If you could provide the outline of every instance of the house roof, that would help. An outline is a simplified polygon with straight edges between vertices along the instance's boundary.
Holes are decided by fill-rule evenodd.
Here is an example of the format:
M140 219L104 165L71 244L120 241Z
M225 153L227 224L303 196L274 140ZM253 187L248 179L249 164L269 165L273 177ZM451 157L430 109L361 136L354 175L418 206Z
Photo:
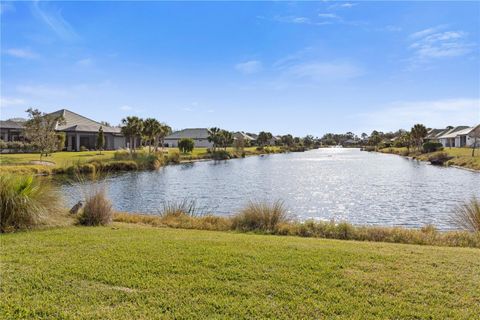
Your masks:
M58 116L63 116L65 123L64 125L57 125L55 129L59 131L72 132L97 132L101 126L105 133L121 133L121 128L105 126L100 123L80 115L71 111L64 109L56 111L47 115Z
M474 129L467 126L458 126L454 128L439 136L438 137L439 139L454 138L460 134L457 133L466 129Z
M234 138L238 139L239 138L244 138L242 139L247 140L251 141L255 140L254 138L243 132L235 132L234 134Z
M5 129L23 129L24 127L23 123L21 122L9 120L4 120L6 121L0 121L0 128Z
M178 139L186 138L197 139L206 139L210 136L210 131L206 128L189 128L177 131L176 131L169 135L165 137L165 140Z

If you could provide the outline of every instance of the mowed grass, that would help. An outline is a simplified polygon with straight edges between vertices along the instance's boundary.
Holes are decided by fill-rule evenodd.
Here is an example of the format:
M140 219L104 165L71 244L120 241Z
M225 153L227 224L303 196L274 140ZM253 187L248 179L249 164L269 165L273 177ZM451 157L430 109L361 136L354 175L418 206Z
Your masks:
M113 227L73 227L2 235L0 310L0 318L131 319L161 318L192 319L238 318L261 319L266 318L285 319L480 319L480 251L476 249L435 247L316 239L162 228L116 223Z
M116 151L102 151L102 155L97 151L82 151L80 152L57 152L53 153L47 157L42 157L42 161L52 162L55 166L67 166L94 160L102 161L103 160L113 160ZM41 159L38 153L20 153L18 154L0 154L0 165L26 165L31 163L31 161L37 161ZM194 150L190 153L185 154L181 153L181 157L200 157L208 155L207 148L194 148ZM164 148L163 152L170 154L179 152L178 148ZM256 147L246 147L244 152L251 153L260 153L256 151ZM272 151L277 152L281 149L278 147L267 147ZM226 151L235 152L234 148L229 147ZM148 151L148 147L143 149L144 151Z
M454 165L476 170L480 170L480 148L476 148L474 157L472 157L472 148L444 148L442 151L415 155L417 160L427 161L430 156L436 153L443 152L447 153L452 159L447 162L447 165ZM385 148L378 150L381 152L386 153L403 154L407 152L407 148L397 148L393 147L391 148Z

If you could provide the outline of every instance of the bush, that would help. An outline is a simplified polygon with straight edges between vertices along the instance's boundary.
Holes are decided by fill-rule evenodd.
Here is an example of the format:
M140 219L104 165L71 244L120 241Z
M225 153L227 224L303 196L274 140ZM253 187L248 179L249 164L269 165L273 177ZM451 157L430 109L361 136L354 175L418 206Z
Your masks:
M239 213L232 218L232 229L243 231L261 231L271 233L277 232L279 224L288 222L290 220L286 209L282 201L277 201L272 204L256 202L251 202Z
M81 152L85 151L89 151L89 149L88 148L84 146L80 146L80 151L83 151Z
M128 151L124 150L117 150L119 151L115 151L114 155L114 159L117 160L127 160L132 159L131 155Z
M463 229L474 232L480 232L480 202L477 198L473 197L470 201L459 206L456 210L454 214L453 219L457 226Z
M58 194L50 188L50 184L46 183L40 183L40 181L32 176L24 176L0 175L0 232L7 232L22 229L29 229L45 221L49 217L59 212L59 198Z
M453 159L447 153L443 152L437 152L439 153L435 153L428 157L429 162L433 165L444 165L448 160Z
M200 211L194 200L184 199L180 201L176 201L164 202L162 210L159 214L163 217L173 216L177 217L183 215L185 215L193 217L203 215Z
M133 171L138 170L138 165L135 161L131 160L126 160L124 161L117 161L105 163L104 162L102 170L106 171Z
M100 187L100 188L89 192L86 197L84 206L82 214L79 217L79 224L89 226L107 225L107 224L111 223L113 215L113 208L111 203L106 196L106 192L104 187Z
M190 138L183 138L179 140L178 145L179 150L183 153L189 153L193 151L194 147L194 140Z
M439 151L443 150L443 146L441 143L435 142L427 142L423 144L422 149L423 147L423 152L428 153Z
M171 163L176 164L180 163L180 154L177 152L173 152L171 153L170 153L164 157L166 165Z
M212 152L211 157L212 159L217 160L226 160L231 159L231 155L228 151L224 150L218 150L214 152Z

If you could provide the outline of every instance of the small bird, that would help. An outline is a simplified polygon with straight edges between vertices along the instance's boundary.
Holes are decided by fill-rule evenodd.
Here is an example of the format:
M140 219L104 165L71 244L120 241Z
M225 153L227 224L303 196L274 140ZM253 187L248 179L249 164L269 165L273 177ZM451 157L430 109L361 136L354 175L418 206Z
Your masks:
M80 201L72 207L69 212L71 213L69 214L77 214L83 206L83 202L81 201Z

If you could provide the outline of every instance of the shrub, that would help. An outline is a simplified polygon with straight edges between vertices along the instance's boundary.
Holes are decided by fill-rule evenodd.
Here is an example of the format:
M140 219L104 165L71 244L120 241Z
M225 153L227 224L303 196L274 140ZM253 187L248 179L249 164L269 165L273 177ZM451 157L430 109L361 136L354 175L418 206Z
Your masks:
M435 153L429 156L428 159L432 165L444 165L448 160L453 159L447 153L443 152L437 152L439 153Z
M428 153L439 151L443 150L443 146L441 143L435 142L427 142L422 145L423 152Z
M477 198L473 197L470 201L458 206L454 214L453 219L457 226L463 229L470 231L476 232L480 232L480 202Z
M124 150L119 150L114 153L114 159L117 160L128 160L132 158L130 153L128 151Z
M198 207L195 200L184 199L179 201L171 201L163 203L163 206L160 215L164 217L169 216L174 216L187 215L192 217L197 216L203 215L203 214Z
M231 155L228 151L224 150L217 150L211 154L211 158L215 160L226 160L231 159Z
M166 165L171 163L176 164L180 163L180 154L177 152L173 152L171 153L170 153L164 157Z
M0 231L5 232L31 228L45 221L49 217L59 212L59 198L58 194L50 188L50 184L46 183L40 183L40 181L32 176L24 176L0 175Z
M179 140L178 145L179 150L183 153L190 153L194 148L194 140L190 138L183 138Z
M232 218L232 228L236 230L247 231L262 231L272 233L277 232L279 224L288 222L290 220L286 209L282 201L277 201L272 204L256 202L251 202L239 213Z
M80 146L80 151L89 151L89 149L84 146Z
M89 226L107 225L112 221L113 213L113 208L111 203L106 196L106 192L104 187L100 187L88 192L85 201L85 203L82 214L79 217L79 224Z
M138 170L138 165L135 161L131 160L126 160L124 161L117 161L105 163L103 166L103 170L106 171L133 171Z

